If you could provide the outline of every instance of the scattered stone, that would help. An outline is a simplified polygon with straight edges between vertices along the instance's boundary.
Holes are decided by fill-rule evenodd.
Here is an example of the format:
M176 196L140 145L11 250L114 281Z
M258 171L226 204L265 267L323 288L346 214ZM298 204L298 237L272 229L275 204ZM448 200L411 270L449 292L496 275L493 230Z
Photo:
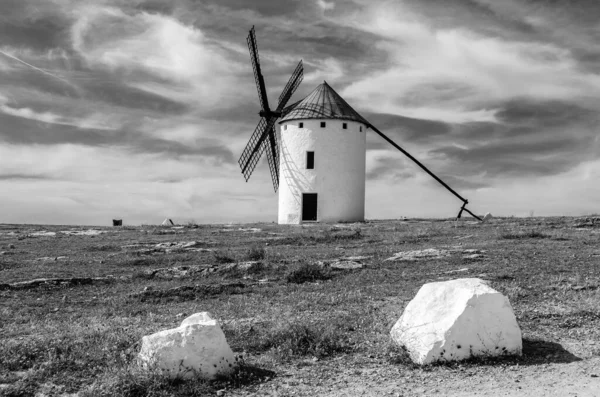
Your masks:
M449 274L465 272L469 271L469 268L463 268L461 269L453 270L445 272L443 273L445 274Z
M464 254L481 254L486 252L485 250L473 249L465 249L461 252Z
M474 249L466 249L461 251L463 255L462 258L466 260L482 260L486 258L483 254L487 251L484 250Z
M263 266L262 262L258 261L246 261L244 262L230 263L217 267L217 271L230 271L237 270L245 272L254 269L258 270L259 268Z
M43 231L39 231L37 232L33 232L28 234L27 236L30 237L54 237L56 236L56 232Z
M575 291L594 290L598 289L600 287L597 285L587 285L583 286L579 285L580 286L572 286L572 289Z
M574 223L573 227L578 228L591 228L600 227L600 217L590 217L586 218L583 218L577 219L575 225Z
M351 261L360 262L373 258L370 256L350 256L346 257L340 258L340 260L345 261Z
M429 283L423 286L412 301L407 305L401 317L391 330L392 339L399 345L405 347L414 363L427 364L440 361L456 361L478 356L520 355L522 351L521 332L509 301L506 297L493 289L485 281L475 278L467 278L448 281Z
M451 255L447 250L441 250L430 248L431 249L409 251L401 252L395 254L391 257L384 260L385 261L414 261L434 259L442 259Z
M168 242L156 244L152 250L154 252L163 252L167 253L180 252L192 251L197 252L211 252L214 250L199 247L203 243L195 241L190 241L188 242Z
M341 270L353 270L362 269L364 265L355 261L337 261L329 264L330 269Z
M224 283L205 285L182 286L161 290L156 290L152 289L130 294L129 297L134 298L139 298L143 301L151 299L156 299L176 297L184 300L189 299L195 299L199 297L213 296L225 293L235 294L236 293L242 293L245 287L252 285L238 282L232 283Z
M198 274L207 271L207 265L196 265L194 266L184 266L165 268L150 269L145 271L144 274L150 277L166 278L169 279L175 278L190 277Z
M485 256L481 254L470 254L468 255L463 255L463 257L461 258L468 260L481 260L485 259Z
M180 377L189 379L199 376L206 379L213 379L218 375L226 375L232 372L236 363L236 358L231 350L217 321L207 312L202 312L193 315L183 320L179 327L162 331L142 338L142 344L139 359L143 367L160 369L166 375L172 378Z
M0 290L9 290L28 289L43 286L73 285L88 285L98 283L104 283L116 281L118 279L113 276L103 277L83 278L79 277L67 278L43 278L9 284L0 284ZM121 277L122 280L128 277Z
M35 259L37 261L55 261L64 260L68 258L69 257L63 256L59 256L57 257L43 257Z
M73 230L61 231L62 235L63 234L74 236L94 236L106 233L106 231L97 230L93 229L89 229L87 230Z
M263 230L259 228L239 228L238 231L247 232L248 232L254 233L259 232Z

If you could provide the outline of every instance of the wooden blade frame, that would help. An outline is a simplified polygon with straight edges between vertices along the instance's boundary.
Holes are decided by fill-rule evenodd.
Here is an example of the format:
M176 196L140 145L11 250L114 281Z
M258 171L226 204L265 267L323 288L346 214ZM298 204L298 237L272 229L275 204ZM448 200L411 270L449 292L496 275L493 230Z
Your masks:
M247 42L251 58L251 62L253 69L254 74L257 87L258 94L261 105L261 110L265 112L270 112L264 79L261 70L257 45L254 26L253 26L249 33L247 38Z
M267 158L274 188L277 192L279 183L279 150L275 128L275 122L280 116L287 103L298 87L303 79L303 66L302 61L300 61L282 92L278 101L278 106L276 111L270 111L264 81L260 68L259 59L254 28L253 26L247 39L249 49L260 101L262 108L260 114L262 117L238 161L245 179L247 182L265 150L267 151Z

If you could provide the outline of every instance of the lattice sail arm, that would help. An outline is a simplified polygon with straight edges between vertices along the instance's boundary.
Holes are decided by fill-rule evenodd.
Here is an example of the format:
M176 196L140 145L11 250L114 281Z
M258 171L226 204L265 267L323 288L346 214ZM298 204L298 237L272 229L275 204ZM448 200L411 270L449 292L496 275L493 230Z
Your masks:
M279 146L277 140L277 136L274 125L269 134L269 139L265 141L265 146L269 146L266 149L267 154L267 158L270 171L275 192L277 192L279 183Z
M264 145L262 145L267 128L268 122L263 118L261 118L251 137L238 161L246 181L248 181L264 150Z
M261 104L261 109L268 112L269 108L268 100L264 78L261 72L259 57L255 33L254 27L253 26L247 38L248 46L251 58L251 62L253 70L258 92L259 99Z
M302 61L300 61L282 92L278 100L278 104L277 111L280 112L284 109L287 103L303 80L303 65Z

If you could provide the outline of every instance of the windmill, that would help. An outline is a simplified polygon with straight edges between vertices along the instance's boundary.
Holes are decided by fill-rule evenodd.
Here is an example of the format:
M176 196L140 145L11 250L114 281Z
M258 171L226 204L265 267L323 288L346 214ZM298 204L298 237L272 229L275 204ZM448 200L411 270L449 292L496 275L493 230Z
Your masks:
M305 98L286 107L287 103L303 79L303 65L300 61L279 98L276 110L270 110L263 76L260 66L254 26L247 39L261 107L259 114L261 118L238 162L247 182L265 150L274 188L279 194L279 212L278 223L283 224L295 224L314 221L364 221L366 129L372 130L414 162L462 202L457 218L466 212L477 219L482 220L465 207L469 202L410 154L359 114L326 82L320 85ZM280 140L278 143L275 125L279 119Z

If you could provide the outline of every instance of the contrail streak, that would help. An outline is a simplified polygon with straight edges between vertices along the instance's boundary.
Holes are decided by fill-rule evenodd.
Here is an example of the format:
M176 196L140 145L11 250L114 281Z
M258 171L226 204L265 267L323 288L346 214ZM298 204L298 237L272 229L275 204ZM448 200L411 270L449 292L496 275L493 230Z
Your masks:
M59 76L53 74L43 69L39 68L20 59L12 55L1 50L0 49L0 54L2 54L27 66L35 70L52 77L62 81L66 83L72 87L78 89L78 87L77 87L67 80Z

